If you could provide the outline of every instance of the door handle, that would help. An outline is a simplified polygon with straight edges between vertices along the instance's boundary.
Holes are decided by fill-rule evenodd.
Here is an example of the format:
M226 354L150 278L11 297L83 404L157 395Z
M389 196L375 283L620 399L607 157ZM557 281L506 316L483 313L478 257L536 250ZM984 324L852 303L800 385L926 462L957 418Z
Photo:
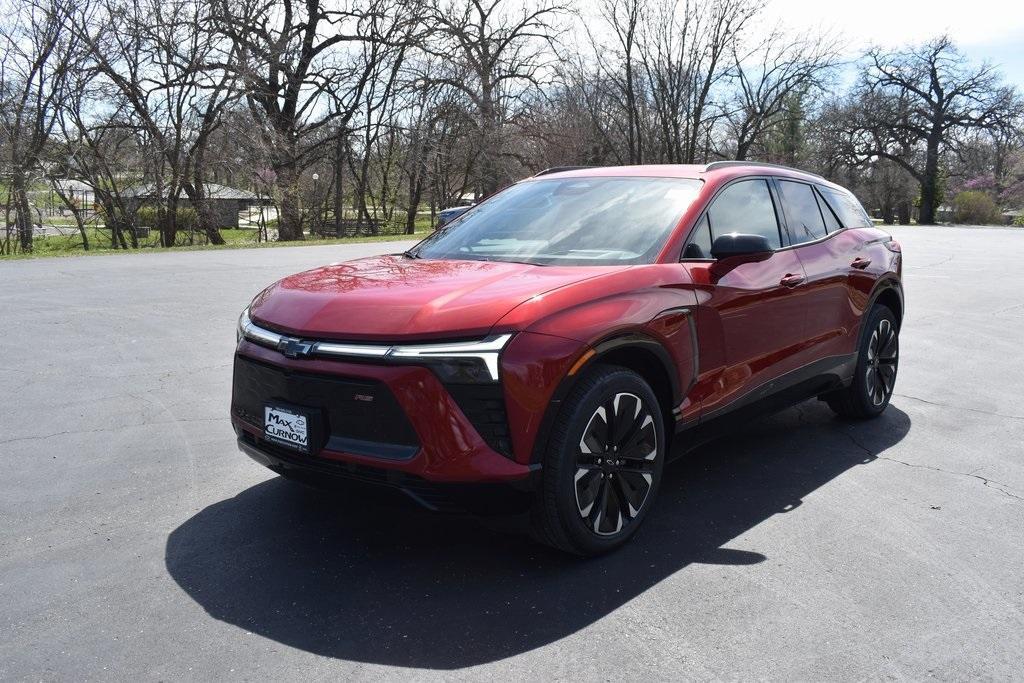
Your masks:
M805 281L805 277L802 275L792 274L788 274L782 278L780 282L781 285L792 288L797 286Z
M862 257L858 257L851 263L851 267L862 270L867 268L871 263L871 259Z

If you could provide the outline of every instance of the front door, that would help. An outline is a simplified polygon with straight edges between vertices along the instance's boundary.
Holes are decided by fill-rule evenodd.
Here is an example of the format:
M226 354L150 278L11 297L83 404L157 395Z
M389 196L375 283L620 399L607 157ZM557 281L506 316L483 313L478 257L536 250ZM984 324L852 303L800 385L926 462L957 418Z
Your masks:
M697 325L700 354L700 374L694 397L701 402L703 419L709 419L725 409L747 403L774 391L781 376L799 367L806 347L805 313L800 294L805 275L800 260L793 250L784 248L778 215L777 200L767 179L757 178L732 182L715 197L691 234L683 253L683 259L698 287ZM710 249L716 236L732 232L764 235L775 251L764 259L731 264L710 259Z

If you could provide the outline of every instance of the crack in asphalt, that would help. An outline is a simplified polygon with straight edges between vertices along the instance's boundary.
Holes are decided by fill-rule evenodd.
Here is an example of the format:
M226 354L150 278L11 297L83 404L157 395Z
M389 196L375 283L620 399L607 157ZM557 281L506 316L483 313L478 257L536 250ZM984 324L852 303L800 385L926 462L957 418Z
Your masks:
M102 380L143 377L147 378L156 377L163 378L181 374L194 375L209 371L232 367L234 361L196 367L158 368L151 371L113 375L109 374L76 374L76 379L83 380ZM34 377L28 383L46 378L64 377L66 373L59 369L34 371ZM17 372L23 372L30 374L25 371L13 370Z
M996 310L992 315L998 315L1019 309L1024 308L1024 303L1020 304L1011 305L1011 306Z
M863 444L855 435L848 431L841 432L858 448L871 458L875 458L880 457L873 451Z
M915 396L903 394L895 393L894 396L913 400L937 407L959 410L963 410L980 414L1009 419L1020 420L1024 420L1024 416L1006 414L974 408L966 406L956 406L938 402L932 401Z
M967 477L976 479L982 482L984 486L997 491L1009 497L1020 501L1024 501L1024 496L1021 496L1008 489L1008 485L982 476L971 472L963 472L948 470L934 466L911 463L894 458L883 456L876 456L877 459L884 460L913 468L925 469L946 474Z
M196 418L149 422L140 422L135 424L96 429L82 430L69 430L48 434L19 437L0 441L0 446L18 442L46 440L66 435L101 433L112 433L139 427L170 425L182 423L217 422L224 421L224 418Z
M954 259L954 254L950 254L949 256L936 262L917 265L905 266L905 270L920 270L930 268L947 264Z
M968 477L981 481L985 487L990 488L1016 500L1024 501L1024 497L1012 491L1008 485L976 474L977 470L970 472L962 472L944 469L936 466L912 463L887 456L877 455L862 443L851 432L845 431L843 432L852 443L871 458L883 460L913 468L925 469L950 475Z

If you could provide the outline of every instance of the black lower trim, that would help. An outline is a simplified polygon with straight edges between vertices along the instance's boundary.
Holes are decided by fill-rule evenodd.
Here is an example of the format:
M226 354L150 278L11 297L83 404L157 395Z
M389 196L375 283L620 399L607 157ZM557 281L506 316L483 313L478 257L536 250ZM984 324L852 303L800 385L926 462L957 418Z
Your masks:
M433 482L398 470L378 468L301 454L272 444L243 431L238 438L238 448L255 461L281 475L318 488L332 489L339 486L352 485L378 490L386 489L400 493L430 511L448 513L469 513L488 516L519 515L529 510L533 481L510 483L445 483Z
M761 385L730 404L702 417L698 424L681 427L677 433L681 437L675 440L671 458L676 458L713 439L733 433L745 426L753 419L780 411L806 400L840 388L849 382L856 366L857 353L821 359L790 372L781 377Z
M389 460L410 460L419 450L419 446L413 446L356 439L338 436L332 436L327 440L326 449L333 451L378 458Z
M807 364L776 378L759 385L728 404L701 416L701 424L731 412L741 409L747 405L767 401L778 395L785 395L788 389L808 383L812 385L821 384L822 388L812 392L813 396L827 390L829 386L840 384L852 378L857 359L857 353L824 358Z

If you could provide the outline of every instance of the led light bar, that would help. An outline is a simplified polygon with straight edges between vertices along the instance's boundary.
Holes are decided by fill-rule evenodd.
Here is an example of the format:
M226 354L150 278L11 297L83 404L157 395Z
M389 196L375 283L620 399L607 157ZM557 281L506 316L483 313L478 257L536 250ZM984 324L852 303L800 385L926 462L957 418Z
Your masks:
M443 343L380 345L304 340L276 333L258 326L250 319L248 307L239 318L237 339L244 338L254 343L280 351L289 357L321 356L330 357L375 358L396 362L425 363L465 360L477 360L484 365L491 381L499 380L499 355L513 335L508 333L488 337L478 341L466 341Z

